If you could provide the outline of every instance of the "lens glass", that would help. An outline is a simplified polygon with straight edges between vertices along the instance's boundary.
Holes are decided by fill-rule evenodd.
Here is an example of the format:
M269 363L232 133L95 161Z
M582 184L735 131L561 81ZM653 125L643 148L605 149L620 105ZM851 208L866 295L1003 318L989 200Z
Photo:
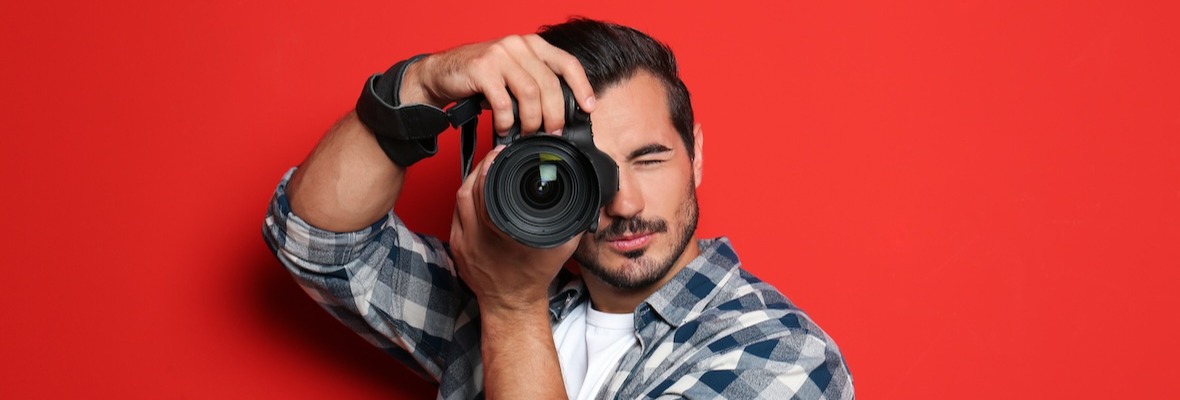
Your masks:
M528 206L540 210L546 210L552 208L560 201L563 190L563 183L558 174L558 166L551 162L544 161L531 168L524 173L520 182L520 190L522 198Z
M598 193L593 166L580 150L562 137L547 135L532 135L517 140L502 150L488 172L485 188L485 199L489 216L497 227L516 240L532 247L547 248L559 245L578 233L586 230L588 225L596 220L598 212Z

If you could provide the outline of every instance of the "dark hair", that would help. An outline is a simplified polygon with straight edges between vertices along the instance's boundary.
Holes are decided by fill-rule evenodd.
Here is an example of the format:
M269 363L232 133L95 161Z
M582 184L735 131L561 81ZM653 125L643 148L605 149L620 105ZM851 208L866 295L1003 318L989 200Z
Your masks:
M663 83L672 123L685 143L689 159L694 159L694 141L693 132L694 120L689 91L679 76L675 57L669 47L644 33L629 27L575 16L562 24L543 26L537 33L546 41L576 57L581 63L589 81L595 91L599 92L632 77L641 69L650 73Z

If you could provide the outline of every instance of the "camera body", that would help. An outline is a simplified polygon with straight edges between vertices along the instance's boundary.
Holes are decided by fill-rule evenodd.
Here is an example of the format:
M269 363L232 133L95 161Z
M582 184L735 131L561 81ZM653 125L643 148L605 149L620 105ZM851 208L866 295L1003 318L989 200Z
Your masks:
M493 133L495 145L506 145L494 161L487 175L483 189L486 208L491 220L501 231L521 243L534 248L552 248L564 243L581 232L597 230L599 209L609 203L618 191L618 167L613 160L594 145L590 117L577 104L568 86L562 82L565 111L565 125L560 136L540 133L521 134L515 99L512 104L516 123L504 138Z

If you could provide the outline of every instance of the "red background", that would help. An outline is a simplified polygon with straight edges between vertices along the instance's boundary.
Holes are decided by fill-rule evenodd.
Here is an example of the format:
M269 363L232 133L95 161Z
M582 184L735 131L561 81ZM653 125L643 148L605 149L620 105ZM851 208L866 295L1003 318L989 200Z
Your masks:
M1154 398L1180 390L1176 316L1180 234L1180 14L1172 1L985 1L688 3L596 2L591 5L537 1L510 6L489 2L133 1L8 2L0 13L0 127L0 245L6 281L0 293L0 397L252 398L269 395L303 398L433 398L433 390L317 309L269 255L259 233L266 202L283 171L302 160L324 130L350 107L365 77L406 56L513 33L523 33L575 13L633 25L669 43L677 51L706 135L701 234L731 236L748 269L772 282L813 315L841 345L863 398ZM400 208L425 210L405 218L421 231L445 235L458 174L456 135L447 135L441 155L414 168Z

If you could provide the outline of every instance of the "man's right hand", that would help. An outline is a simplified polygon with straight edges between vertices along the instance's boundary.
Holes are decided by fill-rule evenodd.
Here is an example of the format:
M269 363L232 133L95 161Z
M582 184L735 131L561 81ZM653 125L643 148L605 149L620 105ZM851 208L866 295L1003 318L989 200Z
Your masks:
M510 129L514 122L510 93L517 100L522 132L558 132L564 125L564 101L558 78L562 77L570 87L578 104L588 113L592 112L595 104L594 92L579 61L567 52L551 45L536 34L509 36L501 39L462 46L426 57L407 69L399 96L403 104L424 103L442 108L451 103L478 94L483 95L492 111L495 131L502 134Z

